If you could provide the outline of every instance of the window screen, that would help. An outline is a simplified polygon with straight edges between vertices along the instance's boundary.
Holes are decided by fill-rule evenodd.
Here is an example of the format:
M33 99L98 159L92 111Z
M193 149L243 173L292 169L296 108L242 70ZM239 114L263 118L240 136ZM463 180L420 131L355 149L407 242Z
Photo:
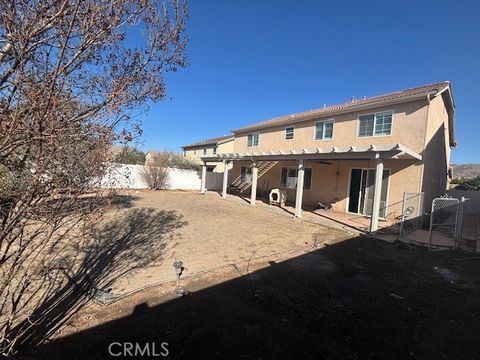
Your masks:
M391 134L392 123L392 119L393 111L387 111L385 112L380 112L373 114L363 115L359 117L359 130L358 137L377 136L387 136Z
M247 146L250 147L258 146L258 144L259 134L257 133L251 133L253 134L249 134L247 138Z
M359 136L362 137L369 136L373 136L374 123L375 119L374 118L374 114L369 114L371 115L364 115L359 117L360 124L359 125Z
M324 121L320 121L316 122L315 127L315 139L318 140L329 140L333 138L333 131L334 121L332 120L326 120Z
M293 126L291 127L287 127L285 130L285 139L293 139L294 137L294 128Z

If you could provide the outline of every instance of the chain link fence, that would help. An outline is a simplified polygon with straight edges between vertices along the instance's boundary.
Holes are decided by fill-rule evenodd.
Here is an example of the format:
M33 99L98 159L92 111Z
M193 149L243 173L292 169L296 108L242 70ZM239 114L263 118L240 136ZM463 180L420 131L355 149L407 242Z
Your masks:
M465 199L465 201L460 201L459 226L458 236L460 249L471 251L480 252L480 200L469 199Z
M453 248L458 246L458 241L457 226L459 222L459 209L460 200L455 198L445 197L436 198L432 201L428 246L429 250L436 248Z
M446 195L434 199L431 204L431 210L430 214L425 214L423 193L405 193L402 203L402 211L400 223L400 234L399 239L406 242L427 246L429 250L452 249L460 249L468 251L480 252L480 192L476 192L467 194L449 191Z
M405 192L403 197L400 230L400 238L416 229L421 227L423 219L424 209L424 192Z

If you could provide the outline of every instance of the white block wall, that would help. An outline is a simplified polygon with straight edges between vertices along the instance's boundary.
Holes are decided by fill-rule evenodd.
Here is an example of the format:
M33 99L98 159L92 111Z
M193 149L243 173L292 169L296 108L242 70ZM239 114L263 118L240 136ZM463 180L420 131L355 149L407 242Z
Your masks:
M140 165L112 164L107 173L100 181L101 187L108 188L121 188L144 189L149 188L142 175L144 170L144 166ZM176 168L168 168L168 178L166 186L167 189L196 190L200 190L201 184L201 171L174 169ZM206 186L208 190L220 190L222 186L223 173L219 173L207 172L206 181Z

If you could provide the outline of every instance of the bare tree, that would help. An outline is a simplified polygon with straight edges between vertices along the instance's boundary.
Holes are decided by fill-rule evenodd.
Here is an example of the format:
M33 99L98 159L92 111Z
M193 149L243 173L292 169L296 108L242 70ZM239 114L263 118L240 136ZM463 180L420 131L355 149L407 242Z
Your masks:
M76 286L89 276L86 268L81 278L68 274L69 264L58 264L63 244L72 232L82 237L83 226L90 216L105 205L104 198L95 193L84 195L91 189L91 181L104 173L110 145L116 141L128 141L140 133L139 124L132 120L133 113L145 107L146 102L162 100L165 96L164 73L186 66L185 49L187 42L184 32L187 12L185 3L173 0L0 0L0 354L9 355L14 353L28 333L40 326L43 317L53 312L41 311L42 316L32 316L35 310L44 305L66 292L65 284L59 285L51 274L63 269L69 282Z

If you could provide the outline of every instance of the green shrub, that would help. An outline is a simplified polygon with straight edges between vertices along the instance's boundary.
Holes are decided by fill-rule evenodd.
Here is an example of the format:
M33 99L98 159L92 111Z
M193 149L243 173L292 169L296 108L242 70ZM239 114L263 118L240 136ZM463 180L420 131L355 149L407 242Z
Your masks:
M193 170L197 171L201 169L201 165L193 160L189 158L183 157L182 155L167 151L160 152L151 154L151 158L150 162L154 162L157 166L161 166L170 168L174 168L186 170Z
M477 177L469 179L461 178L452 179L451 184L456 184L455 189L462 190L472 190L476 191L480 190L480 176L477 176Z

